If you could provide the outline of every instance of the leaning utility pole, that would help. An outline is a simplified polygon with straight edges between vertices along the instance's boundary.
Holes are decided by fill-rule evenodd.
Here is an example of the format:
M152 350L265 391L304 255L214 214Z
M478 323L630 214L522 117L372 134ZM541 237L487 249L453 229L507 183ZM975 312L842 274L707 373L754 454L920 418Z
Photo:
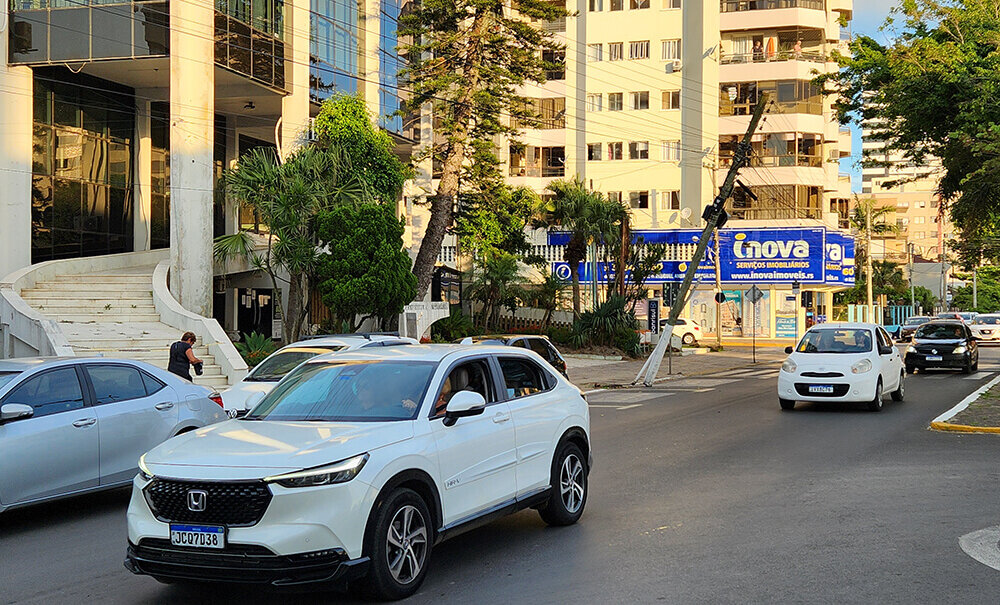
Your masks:
M768 98L767 93L762 93L754 110L748 129L734 154L731 166L719 193L711 205L705 207L702 217L706 222L692 258L689 262L685 275L673 303L664 333L653 352L649 357L633 383L637 383L641 376L645 386L649 387L653 385L665 352L671 344L675 324L688 298L688 294L700 264L705 254L713 233L717 226L724 225L728 217L724 208L726 202L732 193L739 170L747 164L752 150L751 140L761 120Z
M872 229L871 220L871 214L874 201L870 199L866 201L866 289L867 299L867 313L866 321L870 323L877 323L874 321L873 294L872 258L871 243L871 233Z
M717 346L721 351L722 347L721 322L721 312L722 304L720 301L720 296L722 292L721 287L721 269L720 256L719 235L717 230L714 237L715 261L715 279L717 292L715 296L716 308L715 322L716 340Z
M907 243L908 259L908 277L910 284L911 313L917 315L921 314L917 311L915 303L915 290L913 274L913 265L914 243Z

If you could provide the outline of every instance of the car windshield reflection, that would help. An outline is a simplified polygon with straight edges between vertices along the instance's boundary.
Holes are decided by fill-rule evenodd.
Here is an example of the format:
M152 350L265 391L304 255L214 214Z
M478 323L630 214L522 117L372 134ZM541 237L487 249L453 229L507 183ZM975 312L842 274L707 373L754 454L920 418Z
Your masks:
M322 347L299 347L282 350L269 357L256 367L246 380L250 381L273 382L278 381L302 362L319 355L335 352L346 348L342 346L326 346Z
M802 353L822 353L845 354L870 352L872 348L872 339L870 331L866 329L859 329L842 328L838 329L819 329L809 331L800 342L796 351Z
M962 326L955 324L940 324L930 323L922 326L916 331L914 337L918 339L931 340L947 340L964 339L965 335Z

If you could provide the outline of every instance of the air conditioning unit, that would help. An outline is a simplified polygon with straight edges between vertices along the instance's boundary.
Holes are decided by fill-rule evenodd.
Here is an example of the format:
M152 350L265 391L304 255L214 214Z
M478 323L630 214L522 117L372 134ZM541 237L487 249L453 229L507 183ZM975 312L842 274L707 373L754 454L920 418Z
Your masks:
M674 59L668 61L665 65L665 73L669 74L681 71L681 63L680 59Z

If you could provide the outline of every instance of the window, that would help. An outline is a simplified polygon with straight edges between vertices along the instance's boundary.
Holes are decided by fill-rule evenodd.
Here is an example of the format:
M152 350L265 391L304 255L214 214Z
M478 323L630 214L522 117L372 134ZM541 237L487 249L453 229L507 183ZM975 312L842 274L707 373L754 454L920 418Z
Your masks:
M152 395L164 388L165 384L158 379L144 372L141 372L147 395Z
M608 44L609 56L609 61L619 61L624 59L623 46L623 42L614 42Z
M16 388L3 400L3 404L16 403L30 405L34 409L33 417L36 418L66 411L77 410L84 407L83 393L74 367L66 367L43 373L32 377Z
M624 6L623 4L624 0L610 0L610 11L619 11L623 10Z
M602 143L591 143L587 145L587 157L588 161L600 161L602 158Z
M649 145L648 141L629 142L629 159L649 159Z
M612 142L608 144L608 160L623 160L623 142Z
M649 191L631 191L629 194L629 204L632 209L648 209L649 205Z
M661 198L660 207L663 210L680 210L680 192L675 190L671 191L664 191L660 193Z
M609 201L616 204L620 204L622 200L622 193L619 191L611 191L607 193L607 197Z
M674 90L672 91L662 91L661 96L661 109L666 110L675 110L680 109L680 90Z
M528 343L528 348L535 352L543 358L551 363L555 362L560 358L554 349L545 339L536 337L527 339Z
M603 94L587 94L587 111L596 112L602 110L602 106Z
M630 93L631 109L636 110L642 110L649 109L649 91L637 91Z
M680 60L681 58L681 43L680 39L661 40L661 57L663 61Z
M675 140L671 141L662 141L662 160L667 161L680 161L680 141Z
M541 392L547 389L542 370L530 360L506 357L500 357L499 362L503 376L508 398L515 398L527 396Z
M509 176L534 177L545 177L564 176L565 170L565 147L544 147L511 145L509 159Z
M681 9L681 0L662 0L662 9Z
M629 59L649 59L649 40L644 41L634 41L630 42L630 46Z
M649 0L630 0L630 7L632 10L643 9L648 9L650 6Z
M603 0L589 0L589 11L594 12L598 12L603 10Z
M917 208L925 208L926 206L926 202L921 200L922 201L916 201L915 206Z
M546 71L546 79L549 81L565 80L565 52L560 50L546 50L542 52L542 60L547 64Z
M914 218L914 223L917 224L925 224L926 217L922 216L917 216L915 217Z
M900 227L905 227L908 223L909 222L907 218L898 218L896 221L897 226Z
M608 93L608 111L619 111L623 110L623 93Z
M443 416L447 404L455 394L461 391L470 391L479 393L489 403L496 402L492 387L492 382L487 364L483 361L474 361L459 365L452 369L443 384L434 408L432 416Z
M97 404L108 404L146 397L147 393L142 376L136 368L126 366L110 365L88 365L83 366L90 379L93 386Z
M594 44L588 44L588 54L587 58L588 62L599 62L603 60L603 43L598 43Z

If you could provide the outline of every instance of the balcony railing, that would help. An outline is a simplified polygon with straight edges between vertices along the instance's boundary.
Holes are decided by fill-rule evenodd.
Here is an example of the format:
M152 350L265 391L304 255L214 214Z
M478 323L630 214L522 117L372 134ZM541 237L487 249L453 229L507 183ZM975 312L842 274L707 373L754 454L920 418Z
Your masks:
M756 10L780 9L791 8L802 8L820 10L825 10L824 0L721 0L720 10L724 13L731 12L738 12Z
M826 53L821 50L805 50L797 51L789 49L776 52L769 56L764 51L728 54L723 53L721 57L721 64L728 64L765 63L772 62L799 61L824 63L827 59Z

